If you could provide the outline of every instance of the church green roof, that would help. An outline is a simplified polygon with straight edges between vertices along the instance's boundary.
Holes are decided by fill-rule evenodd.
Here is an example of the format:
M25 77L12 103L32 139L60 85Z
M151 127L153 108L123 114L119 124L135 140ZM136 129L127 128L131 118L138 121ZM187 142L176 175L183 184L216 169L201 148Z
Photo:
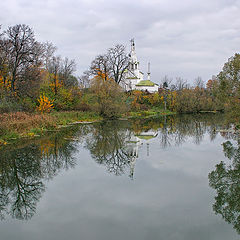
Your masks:
M136 137L137 137L144 140L149 140L156 137L157 136L149 135L136 135Z
M144 80L140 81L137 85L136 83L136 86L152 86L156 85L156 84L149 80Z

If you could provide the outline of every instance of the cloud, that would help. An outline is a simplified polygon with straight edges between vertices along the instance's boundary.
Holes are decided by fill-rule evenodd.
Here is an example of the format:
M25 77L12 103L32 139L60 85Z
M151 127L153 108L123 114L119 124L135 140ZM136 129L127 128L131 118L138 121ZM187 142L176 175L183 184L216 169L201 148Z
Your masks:
M174 0L135 0L131 1L123 0L119 1L105 0L37 0L33 1L27 0L9 0L0 2L1 13L0 20L3 28L20 23L28 24L34 29L37 39L41 41L52 41L58 48L58 54L76 59L79 75L87 68L94 57L117 43L123 43L129 51L129 39L134 37L136 42L136 49L141 64L142 70L146 72L147 62L151 61L152 80L158 83L165 74L172 77L181 76L193 82L195 77L202 76L204 80L208 80L213 74L217 74L230 56L239 51L240 29L240 3L236 0L216 0L208 1L184 0L180 1Z

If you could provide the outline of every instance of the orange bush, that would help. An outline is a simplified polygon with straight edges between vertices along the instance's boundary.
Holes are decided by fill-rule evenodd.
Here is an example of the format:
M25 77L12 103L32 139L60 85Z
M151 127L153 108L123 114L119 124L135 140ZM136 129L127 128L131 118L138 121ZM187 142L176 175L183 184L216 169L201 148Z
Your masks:
M39 106L37 108L38 111L42 113L50 112L53 108L53 103L43 94L44 95L40 96L39 100L38 98Z

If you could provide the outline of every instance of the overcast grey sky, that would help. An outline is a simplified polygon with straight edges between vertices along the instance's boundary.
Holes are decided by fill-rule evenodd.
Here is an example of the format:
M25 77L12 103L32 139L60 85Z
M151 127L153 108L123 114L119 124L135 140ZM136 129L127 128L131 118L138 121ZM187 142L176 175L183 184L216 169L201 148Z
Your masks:
M129 51L130 39L135 37L137 55L140 61L141 70L146 73L147 67L147 62L151 61L152 80L157 83L166 75L174 78L178 76L188 79L191 83L199 75L206 81L214 74L218 74L226 60L240 50L240 0L130 0L30 0L1 0L0 5L1 12L0 21L3 29L16 24L24 23L32 27L38 41L49 41L58 47L58 54L77 60L78 75L87 69L92 59L99 54L118 43L124 44Z

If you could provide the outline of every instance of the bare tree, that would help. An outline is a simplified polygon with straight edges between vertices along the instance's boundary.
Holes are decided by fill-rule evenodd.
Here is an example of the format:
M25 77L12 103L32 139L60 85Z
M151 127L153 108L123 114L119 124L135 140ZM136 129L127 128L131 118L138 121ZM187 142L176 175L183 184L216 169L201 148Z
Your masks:
M125 70L127 70L129 66L129 58L126 53L125 50L125 46L119 44L114 47L109 49L108 52L107 57L109 64L111 75L111 76L115 81L115 82L119 84L123 79L124 78Z
M110 74L110 66L109 64L107 55L106 54L104 55L98 55L92 62L90 67L90 71L89 73L93 74L91 75L96 75L100 72L102 73L106 81L108 76L109 78Z
M184 80L184 79L180 77L176 77L176 82L175 87L176 85L176 90L180 91L184 89L187 85L187 80Z
M194 83L195 87L204 88L205 84L201 77L198 76L195 80Z
M5 87L6 83L7 77L9 73L8 60L9 62L9 50L8 52L9 46L9 41L6 41L3 37L3 33L0 33L0 73L3 78L3 83Z
M62 60L61 67L60 78L62 83L67 87L72 87L70 86L76 85L77 79L72 75L76 70L76 65L75 60L69 60L67 57Z
M90 70L91 74L96 75L100 71L103 75L105 79L110 78L114 80L118 84L124 80L125 70L128 69L129 63L129 58L125 52L125 47L119 44L114 47L109 49L108 49L107 53L102 55L97 56L92 62L91 65Z
M7 37L6 41L8 47L6 50L9 54L9 62L8 60L10 75L11 73L11 88L12 92L15 92L15 86L16 82L27 67L31 66L39 66L42 62L42 58L44 50L43 45L36 41L35 39L33 30L28 26L24 24L19 24L9 28L4 32Z
M52 76L50 80L53 81L54 85L54 92L56 96L57 94L58 89L57 85L59 80L58 78L61 68L61 57L59 56L55 57L55 56L51 58L48 65L48 70L51 75L52 73Z
M52 43L48 42L45 42L47 43L44 43L44 64L46 69L48 70L49 63L54 55L54 54L57 49Z

